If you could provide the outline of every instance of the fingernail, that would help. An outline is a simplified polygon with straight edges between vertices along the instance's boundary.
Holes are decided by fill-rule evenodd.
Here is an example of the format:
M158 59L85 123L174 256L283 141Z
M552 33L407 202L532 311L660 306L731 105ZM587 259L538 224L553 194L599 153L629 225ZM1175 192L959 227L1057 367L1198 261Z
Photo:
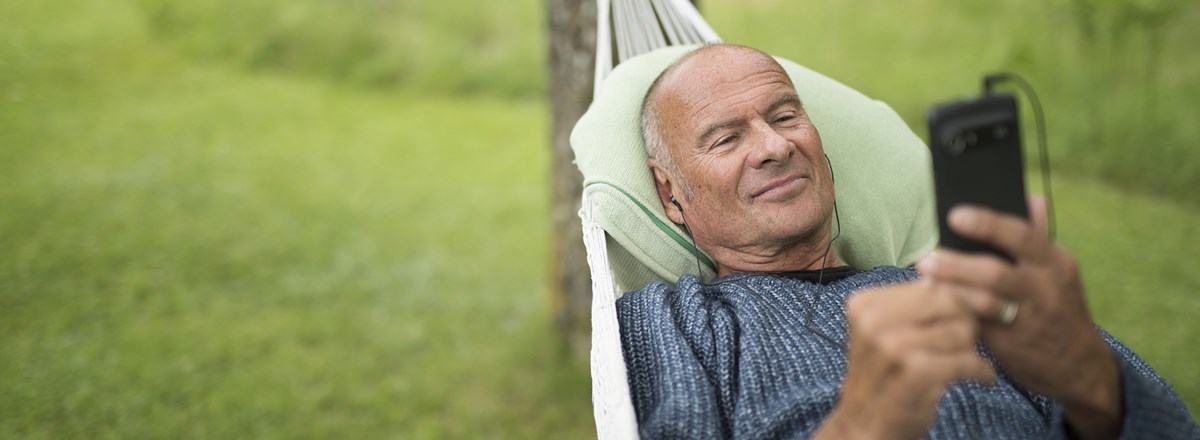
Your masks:
M959 207L952 210L949 215L949 221L952 225L961 230L969 230L973 229L977 221L977 215L974 209L963 207Z
M931 274L937 267L937 252L931 252L917 262L916 267L919 273L926 275Z

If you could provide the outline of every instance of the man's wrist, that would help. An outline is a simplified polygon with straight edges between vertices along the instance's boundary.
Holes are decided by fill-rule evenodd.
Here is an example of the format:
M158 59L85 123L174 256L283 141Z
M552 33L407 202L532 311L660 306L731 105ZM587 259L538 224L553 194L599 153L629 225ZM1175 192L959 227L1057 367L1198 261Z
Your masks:
M1091 363L1091 367L1083 371L1079 381L1075 383L1074 392L1058 398L1063 408L1064 418L1076 438L1087 439L1118 438L1122 427L1124 414L1124 404L1120 368L1106 344L1103 350L1103 355Z
M817 440L832 439L844 439L855 440L859 439L872 440L895 438L905 438L904 433L895 426L890 426L884 421L889 418L877 410L867 411L861 407L856 410L848 409L843 406L839 405L825 419L821 426L811 439Z
M855 421L853 417L848 417L846 411L840 407L834 409L826 418L818 430L812 438L813 440L836 439L865 439L882 438L876 433L871 431L870 427L870 423L863 420Z

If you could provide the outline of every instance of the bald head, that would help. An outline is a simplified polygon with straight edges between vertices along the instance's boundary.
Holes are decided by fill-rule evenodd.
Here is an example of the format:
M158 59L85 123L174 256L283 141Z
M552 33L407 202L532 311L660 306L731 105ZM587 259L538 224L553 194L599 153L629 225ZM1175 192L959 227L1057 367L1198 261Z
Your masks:
M685 54L669 66L653 81L644 98L641 109L641 133L649 157L654 159L676 178L680 181L685 192L691 197L691 189L682 178L670 151L667 140L670 137L663 132L674 128L663 123L663 103L681 98L679 94L688 92L681 89L680 85L694 85L705 78L712 79L721 68L732 63L758 62L768 64L786 77L786 71L769 55L752 47L723 43L716 43L702 46Z

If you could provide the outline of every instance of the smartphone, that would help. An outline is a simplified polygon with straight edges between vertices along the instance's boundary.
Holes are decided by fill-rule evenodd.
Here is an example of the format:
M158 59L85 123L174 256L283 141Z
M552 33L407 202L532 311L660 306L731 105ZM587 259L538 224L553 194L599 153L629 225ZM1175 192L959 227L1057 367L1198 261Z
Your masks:
M927 114L941 246L971 253L988 252L1009 261L1014 261L1011 256L990 245L961 237L948 228L947 215L951 208L960 204L982 205L1028 219L1025 194L1024 171L1017 102L1013 94L995 93L984 96L934 106Z

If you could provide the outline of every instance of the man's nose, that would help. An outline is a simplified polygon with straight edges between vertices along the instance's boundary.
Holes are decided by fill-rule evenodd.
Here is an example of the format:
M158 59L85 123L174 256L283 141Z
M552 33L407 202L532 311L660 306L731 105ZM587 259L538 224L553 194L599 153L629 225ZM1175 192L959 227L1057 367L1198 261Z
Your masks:
M764 121L756 121L752 126L754 147L749 158L751 167L760 168L773 163L784 163L793 154L794 150L792 143Z

